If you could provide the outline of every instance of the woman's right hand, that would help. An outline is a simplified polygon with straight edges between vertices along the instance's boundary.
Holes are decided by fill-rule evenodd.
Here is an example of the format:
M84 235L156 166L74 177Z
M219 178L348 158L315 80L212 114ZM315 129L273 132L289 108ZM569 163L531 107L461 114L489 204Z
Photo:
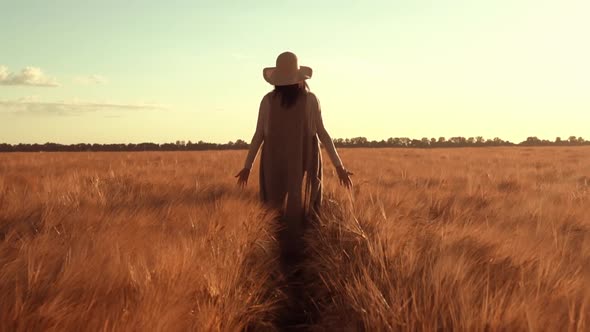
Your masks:
M342 166L336 167L338 175L341 186L342 185L349 189L353 187L353 183L350 177L353 173L347 170Z
M250 169L246 168L244 168L234 177L238 178L237 183L241 188L244 188L247 184L250 172Z

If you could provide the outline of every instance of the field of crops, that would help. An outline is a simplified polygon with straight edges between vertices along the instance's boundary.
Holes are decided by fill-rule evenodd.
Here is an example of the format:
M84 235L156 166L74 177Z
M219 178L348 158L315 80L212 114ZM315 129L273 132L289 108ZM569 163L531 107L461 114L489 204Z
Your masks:
M402 149L352 149L340 151L346 167L354 172L352 192L339 187L332 167L325 158L325 198L321 219L306 232L306 259L302 262L300 280L306 316L290 327L318 331L434 331L485 331L496 330L579 331L590 330L590 147L504 148ZM279 269L276 214L258 204L258 176L253 172L246 190L239 190L233 177L240 169L247 151L214 151L206 152L66 153L0 153L0 330L5 331L90 331L287 330L285 315L302 316L286 310L293 299L285 289L289 281Z

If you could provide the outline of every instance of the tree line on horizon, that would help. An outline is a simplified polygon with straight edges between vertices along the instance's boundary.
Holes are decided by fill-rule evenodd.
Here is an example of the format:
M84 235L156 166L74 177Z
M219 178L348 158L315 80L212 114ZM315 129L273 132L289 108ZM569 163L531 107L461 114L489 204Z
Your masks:
M406 137L389 138L385 140L369 140L365 137L343 138L337 138L333 140L336 148L440 148L473 147L525 146L569 146L590 145L590 142L581 137L571 136L565 140L558 136L553 142L533 136L517 144L497 138L491 139L485 139L481 136L467 138L458 136L449 138L442 137L434 138L411 139ZM213 143L201 141L194 143L190 141L177 141L173 143L149 143L91 144L87 143L71 144L48 143L42 144L14 144L0 143L0 152L59 152L138 151L193 151L216 150L239 150L246 149L250 146L246 141L240 139L226 143Z

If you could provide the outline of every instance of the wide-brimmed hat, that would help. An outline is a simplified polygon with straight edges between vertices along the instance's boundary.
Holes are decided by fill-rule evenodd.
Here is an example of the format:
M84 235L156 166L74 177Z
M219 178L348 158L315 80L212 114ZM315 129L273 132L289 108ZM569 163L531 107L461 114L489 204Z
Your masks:
M299 66L297 56L291 52L284 52L279 55L276 60L276 67L263 68L263 78L269 83L276 86L293 85L308 79L312 78L312 68L305 66Z

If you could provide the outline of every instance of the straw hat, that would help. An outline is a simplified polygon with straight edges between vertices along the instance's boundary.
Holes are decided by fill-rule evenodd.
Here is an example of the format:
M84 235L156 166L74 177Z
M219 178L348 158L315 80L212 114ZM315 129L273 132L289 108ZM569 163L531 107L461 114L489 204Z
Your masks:
M284 52L277 57L276 62L276 67L263 68L263 75L265 80L269 83L276 86L293 85L311 78L312 74L312 68L304 66L299 66L297 56L291 52Z

